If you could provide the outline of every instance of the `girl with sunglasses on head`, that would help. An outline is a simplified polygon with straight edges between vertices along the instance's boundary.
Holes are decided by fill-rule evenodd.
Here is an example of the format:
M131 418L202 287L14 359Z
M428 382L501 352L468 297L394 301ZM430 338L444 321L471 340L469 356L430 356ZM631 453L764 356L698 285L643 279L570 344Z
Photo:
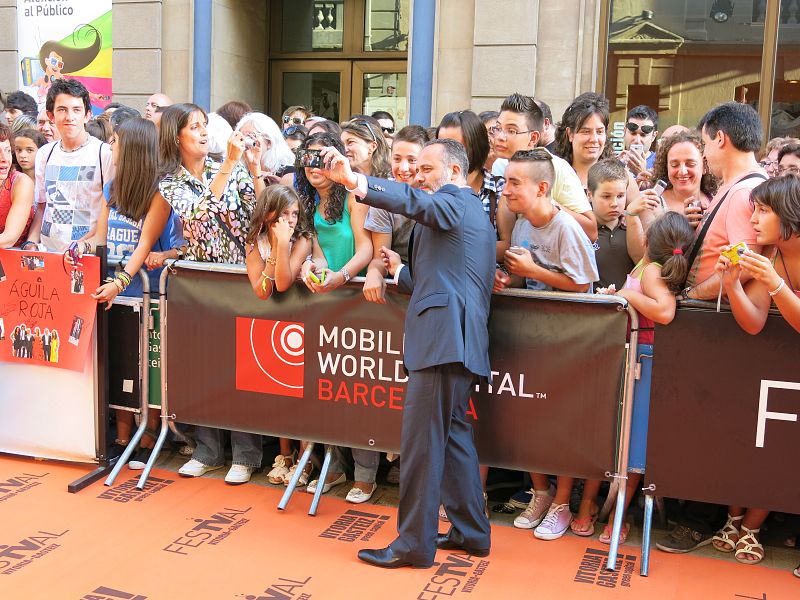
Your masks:
M284 130L293 125L303 125L305 121L313 116L313 114L310 110L303 106L291 106L286 109L282 115L282 128Z
M765 326L770 309L775 306L789 325L800 333L800 179L792 174L769 179L752 190L751 199L754 209L750 222L756 232L756 243L763 247L763 255L746 249L735 264L722 253L715 268L721 276L734 318L743 330L752 335L758 334ZM733 552L737 561L746 564L754 564L763 560L765 551L758 537L761 526L769 514L766 509L729 506L726 525L712 538L713 547L722 552ZM740 279L743 274L749 278L744 284ZM800 578L800 566L793 572ZM722 252L730 250L727 246Z

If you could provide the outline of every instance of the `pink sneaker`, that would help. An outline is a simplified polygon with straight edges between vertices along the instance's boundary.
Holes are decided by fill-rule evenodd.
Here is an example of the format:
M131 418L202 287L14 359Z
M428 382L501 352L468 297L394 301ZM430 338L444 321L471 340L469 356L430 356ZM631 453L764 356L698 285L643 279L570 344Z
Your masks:
M568 529L573 517L568 504L552 504L549 509L547 514L539 526L534 531L534 536L539 539L546 540L554 540L560 538Z

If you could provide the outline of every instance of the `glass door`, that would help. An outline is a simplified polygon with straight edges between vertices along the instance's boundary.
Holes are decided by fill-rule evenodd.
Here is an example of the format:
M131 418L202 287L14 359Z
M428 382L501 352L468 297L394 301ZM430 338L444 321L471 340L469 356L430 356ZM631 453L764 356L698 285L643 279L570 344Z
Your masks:
M352 83L353 113L371 114L376 111L386 111L394 116L396 129L401 128L407 124L408 120L407 108L408 100L406 61L354 61Z
M351 103L351 92L350 83L352 75L351 61L318 61L292 60L290 61L273 61L272 66L272 82L270 102L270 113L277 118L290 106L298 105L309 107L315 114L337 122L349 116Z

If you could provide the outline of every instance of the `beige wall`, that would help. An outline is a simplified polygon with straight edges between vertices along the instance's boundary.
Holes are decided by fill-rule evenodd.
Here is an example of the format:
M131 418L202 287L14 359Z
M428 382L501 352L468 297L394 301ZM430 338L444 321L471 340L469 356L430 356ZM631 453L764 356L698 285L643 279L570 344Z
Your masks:
M479 0L439 0L437 8L437 48L435 58L434 102L433 111L435 123L447 112L469 107L476 111L497 110L504 97L513 92L534 95L550 104L556 120L578 92L593 90L597 50L597 12L599 0Z
M3 34L0 38L0 90L3 95L18 88L17 70L17 33L16 8L17 0L0 0L0 21L3 25Z
M143 110L147 99L151 94L161 90L162 54L162 0L114 0L112 4L113 16L112 26L113 46L112 62L113 100Z
M267 2L260 0L214 0L212 19L212 71L211 108L214 110L229 100L245 100L256 110L263 111L266 104L264 95L266 86L267 62Z
M175 102L188 102L192 100L193 50L193 0L164 0L162 11L162 47L161 90L165 93Z

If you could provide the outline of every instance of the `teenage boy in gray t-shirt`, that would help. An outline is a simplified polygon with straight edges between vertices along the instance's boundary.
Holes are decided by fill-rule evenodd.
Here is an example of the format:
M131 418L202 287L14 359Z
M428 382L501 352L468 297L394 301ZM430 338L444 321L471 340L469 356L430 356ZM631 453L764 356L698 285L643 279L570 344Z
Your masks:
M506 171L506 187L503 192L511 211L523 215L517 221L512 233L511 248L505 253L505 264L508 274L498 269L495 284L495 290L511 287L525 287L532 290L558 290L576 292L592 292L592 283L599 279L592 244L576 220L551 200L550 191L554 175L552 160L548 153L539 149L517 152L511 159Z

